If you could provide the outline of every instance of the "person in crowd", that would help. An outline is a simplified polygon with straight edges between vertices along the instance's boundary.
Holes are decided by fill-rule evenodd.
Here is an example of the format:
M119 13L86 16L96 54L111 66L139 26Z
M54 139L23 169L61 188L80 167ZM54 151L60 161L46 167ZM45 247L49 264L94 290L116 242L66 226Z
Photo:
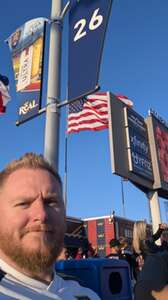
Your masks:
M72 256L71 256L69 251L66 247L65 250L65 254L64 252L65 258L65 260L69 260L72 259Z
M120 249L120 253L124 255L124 254L128 254L127 253L131 255L132 253L130 243L127 237L123 236L121 236L119 237Z
M147 256L142 270L139 275L134 290L134 296L135 294L134 300L143 300L141 299L148 300L168 300L168 252L166 251L161 251L163 252L159 252Z
M131 279L134 280L134 273L133 271L135 267L135 261L131 247L127 237L120 236L122 237L119 238L120 246L120 259L123 259L127 261L129 265L130 269L130 271Z
M94 258L100 258L100 257L98 253L98 248L97 247L93 247L94 254L93 255Z
M119 241L120 240L113 238L115 239L111 239L109 245L110 245L110 249L111 253L110 254L106 256L106 258L115 259L120 259L120 249L121 245Z
M162 251L167 250L168 252L168 233L167 229L163 231L160 238L161 240L161 250L164 250Z
M163 232L167 227L167 224L161 223L156 233L152 235L145 221L137 221L134 223L133 234L133 247L136 253L142 253L144 256L148 254L149 253L155 253L159 251L166 250L159 246L154 242L156 241L160 238Z
M55 273L55 262L62 249L64 240L64 234L66 229L65 222L65 212L62 194L62 185L61 180L58 174L48 162L40 155L32 153L28 153L18 159L8 164L4 170L0 172L0 209L1 213L0 224L0 299L32 299L41 300L46 299L67 300L85 299L96 300L100 299L93 291L87 288L80 286L78 282L71 280L66 281Z
M163 223L158 225L160 226L159 227L156 233L152 235L146 222L144 221L137 221L134 223L133 232L133 248L136 261L136 266L134 272L134 277L137 279L138 272L142 270L146 256L153 253L153 254L164 250L162 246L157 245L155 242L156 241L161 237L162 232L166 229L167 225Z
M99 257L97 252L97 248L92 246L92 245L93 244L89 243L87 251L87 258L98 258Z
M87 252L87 258L90 259L94 258L94 252L90 249L88 249Z
M60 254L57 258L57 260L68 260L72 259L72 258L67 248L65 247L64 246Z
M81 259L85 259L86 257L86 256L82 247L79 247L77 253L75 257L75 259L80 260Z

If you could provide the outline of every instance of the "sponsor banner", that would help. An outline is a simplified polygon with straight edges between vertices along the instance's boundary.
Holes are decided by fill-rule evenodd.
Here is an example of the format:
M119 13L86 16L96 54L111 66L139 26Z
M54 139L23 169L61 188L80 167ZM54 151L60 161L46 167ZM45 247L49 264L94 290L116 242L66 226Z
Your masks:
M133 172L138 175L142 176L150 180L153 180L153 174L151 157L148 137L147 126L144 120L144 118L137 113L131 109L125 107L124 109L125 117L125 121L127 140L127 145L129 161L129 170Z
M126 126L128 126L130 128L135 128L133 129L139 133L139 135L140 135L145 137L146 139L147 133L147 129L145 125L144 118L137 113L131 109L127 109L127 107L125 110L127 114L126 121Z
M156 173L153 162L153 151L151 150L150 135L149 131L147 130L146 121L143 117L130 108L126 107L124 103L116 99L115 95L111 94L111 99L109 103L109 136L111 155L112 169L113 173L114 173L129 180L137 187L144 192L147 193L150 191L154 190L155 178L154 174Z
M142 136L135 130L131 127L129 127L129 131L130 143L131 148L133 151L138 153L143 156L147 158L150 158L149 153L149 144L147 138L147 137Z
M152 166L151 161L147 159L141 155L136 152L132 150L131 151L132 169L132 171L138 175L140 175L147 178L148 179L153 179Z
M98 82L99 72L104 41L106 30L111 9L112 0L88 0L84 1L72 0L71 4L69 16L69 45L68 78L68 100L72 100L80 98L92 93L99 88Z
M38 91L32 91L34 92L24 93L20 93L18 94L19 104L17 110L18 119L17 124L18 125L34 117L34 116L38 115L39 110L39 106L40 92Z
M7 40L10 49L12 54L12 60L15 79L17 93L19 101L18 108L18 121L19 123L28 119L33 116L37 115L39 110L41 106L41 91L42 87L43 67L44 44L45 32L45 27L47 19L41 18L37 18L27 22L22 26L17 29ZM32 108L31 112L29 111L23 115L19 113L22 111L23 105L25 108L25 103L30 103L29 108L34 106L32 101L35 101L35 105L36 109Z

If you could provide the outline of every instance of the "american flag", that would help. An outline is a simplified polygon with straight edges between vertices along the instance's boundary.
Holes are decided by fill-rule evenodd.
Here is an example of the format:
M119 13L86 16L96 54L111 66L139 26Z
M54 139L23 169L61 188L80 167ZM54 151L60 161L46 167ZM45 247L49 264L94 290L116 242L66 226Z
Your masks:
M86 97L87 98L80 99L74 102L69 105L68 121L67 132L68 134L85 130L92 130L97 131L108 128L108 101L109 93L105 92L100 92L98 93L92 94ZM133 106L133 104L131 100L130 100L125 96L120 95L116 96L116 97L124 102L127 101L126 104L129 106Z
M11 99L11 98L9 94L9 81L7 77L0 74L0 113L5 113L6 109L7 102L8 103Z

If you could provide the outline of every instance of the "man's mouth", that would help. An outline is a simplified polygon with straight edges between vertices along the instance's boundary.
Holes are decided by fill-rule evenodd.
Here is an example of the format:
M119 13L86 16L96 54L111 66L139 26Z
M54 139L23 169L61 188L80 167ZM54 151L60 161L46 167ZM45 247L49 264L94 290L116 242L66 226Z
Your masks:
M34 226L27 228L23 230L22 235L23 236L29 233L54 233L54 231L52 227L48 225L49 226Z

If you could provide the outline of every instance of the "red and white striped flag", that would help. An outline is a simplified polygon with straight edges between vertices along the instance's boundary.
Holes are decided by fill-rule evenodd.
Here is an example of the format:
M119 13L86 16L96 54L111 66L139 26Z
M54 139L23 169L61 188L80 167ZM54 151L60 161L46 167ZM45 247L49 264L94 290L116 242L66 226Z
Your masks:
M7 102L8 103L11 99L11 98L9 94L9 81L7 77L0 74L0 113L5 113L6 109Z
M119 94L115 95L118 99L125 103L127 106L132 107L133 107L133 103L132 100L130 100L127 96Z
M100 92L93 94L89 95L84 99L80 99L74 102L69 105L68 122L67 131L68 135L70 133L77 132L85 130L92 130L97 131L108 128L108 98L109 93L105 92ZM131 107L133 106L133 102L126 97L127 96L116 95L116 97L120 100L124 102L127 101L127 105Z

